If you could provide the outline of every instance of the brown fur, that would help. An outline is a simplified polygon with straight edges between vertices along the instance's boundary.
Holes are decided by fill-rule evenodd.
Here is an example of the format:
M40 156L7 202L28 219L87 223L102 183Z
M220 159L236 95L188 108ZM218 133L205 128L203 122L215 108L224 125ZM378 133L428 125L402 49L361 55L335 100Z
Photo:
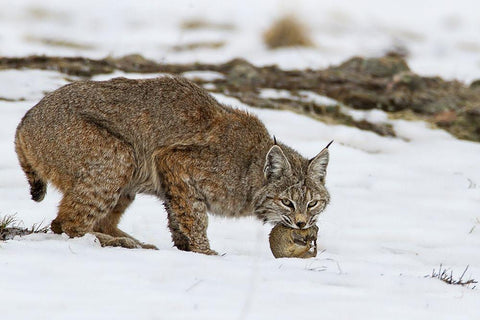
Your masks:
M275 258L291 257L304 258L316 257L317 253L317 247L316 243L318 230L318 227L315 225L307 229L294 229L286 227L281 224L277 224L272 230L269 236L269 241L271 250Z
M81 236L88 232L96 234L102 244L130 247L154 247L141 243L117 228L120 218L137 193L154 194L164 201L174 244L180 249L212 254L206 232L208 224L207 212L232 217L254 214L266 221L279 222L285 214L292 225L296 223L294 216L303 215L302 219L311 226L329 201L328 193L324 187L325 168L328 161L328 151L324 151L315 158L309 161L290 148L281 144L275 145L263 124L254 116L218 103L208 92L183 78L170 76L152 79L134 80L119 78L101 82L87 81L67 85L49 94L28 111L17 128L15 143L18 158L30 184L33 201L42 201L48 180L63 193L57 217L50 226L55 233L65 232L72 237ZM278 204L282 191L285 197L301 195L294 211L275 214L274 202ZM315 210L307 212L305 203L314 198L322 201Z

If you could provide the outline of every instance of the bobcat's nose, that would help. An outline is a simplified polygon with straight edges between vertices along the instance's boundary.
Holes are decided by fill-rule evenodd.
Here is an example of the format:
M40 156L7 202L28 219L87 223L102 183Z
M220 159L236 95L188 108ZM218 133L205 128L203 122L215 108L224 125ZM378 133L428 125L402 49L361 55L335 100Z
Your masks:
M301 229L304 227L305 227L306 223L302 221L300 221L295 224Z

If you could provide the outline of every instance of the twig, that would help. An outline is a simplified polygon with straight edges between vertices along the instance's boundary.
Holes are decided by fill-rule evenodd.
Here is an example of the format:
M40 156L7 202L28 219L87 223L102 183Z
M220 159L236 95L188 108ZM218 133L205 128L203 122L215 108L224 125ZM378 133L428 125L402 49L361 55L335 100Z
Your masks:
M198 280L189 287L184 291L187 292L191 291L191 290L202 282L204 281L202 280Z
M480 219L478 218L476 218L474 224L471 229L470 228L469 234L473 233L473 232L478 224L479 226L480 224Z
M477 188L477 185L472 179L468 178L467 179L469 183L468 189L473 189Z

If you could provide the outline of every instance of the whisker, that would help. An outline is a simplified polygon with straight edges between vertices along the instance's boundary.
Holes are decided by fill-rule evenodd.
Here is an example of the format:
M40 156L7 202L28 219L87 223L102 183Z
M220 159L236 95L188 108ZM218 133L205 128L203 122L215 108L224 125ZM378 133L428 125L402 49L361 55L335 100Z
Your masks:
M316 224L319 215L315 215L315 216L310 217L307 224L307 228L311 227Z
M282 221L284 222L283 224L288 227L295 229L299 229L298 226L294 225L290 217L286 216L282 216Z
M290 217L283 215L282 214L282 219L283 219L290 224L292 224L292 221Z
M262 219L263 217L264 222L275 223L282 222L282 217L277 213L274 211L265 210L262 214Z

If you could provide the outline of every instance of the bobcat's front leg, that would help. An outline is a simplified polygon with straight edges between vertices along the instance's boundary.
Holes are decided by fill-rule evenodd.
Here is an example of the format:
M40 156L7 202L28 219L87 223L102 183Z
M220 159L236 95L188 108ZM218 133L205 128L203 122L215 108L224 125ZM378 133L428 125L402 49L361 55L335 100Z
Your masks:
M202 202L198 200L185 198L178 196L172 196L166 201L165 205L168 215L169 228L171 232L174 245L181 250L190 251L212 255L218 254L216 252L210 249L209 241L207 235L208 218L206 210L206 205Z
M189 148L185 149L172 147L159 150L156 155L156 161L162 183L163 190L165 198L165 207L168 214L168 224L171 232L174 245L181 250L197 252L212 255L217 254L215 251L211 250L207 236L208 218L206 204L202 201L202 197L197 191L193 182L196 176L200 176L200 170L191 164L192 159L198 158L198 154L195 153L195 149Z

